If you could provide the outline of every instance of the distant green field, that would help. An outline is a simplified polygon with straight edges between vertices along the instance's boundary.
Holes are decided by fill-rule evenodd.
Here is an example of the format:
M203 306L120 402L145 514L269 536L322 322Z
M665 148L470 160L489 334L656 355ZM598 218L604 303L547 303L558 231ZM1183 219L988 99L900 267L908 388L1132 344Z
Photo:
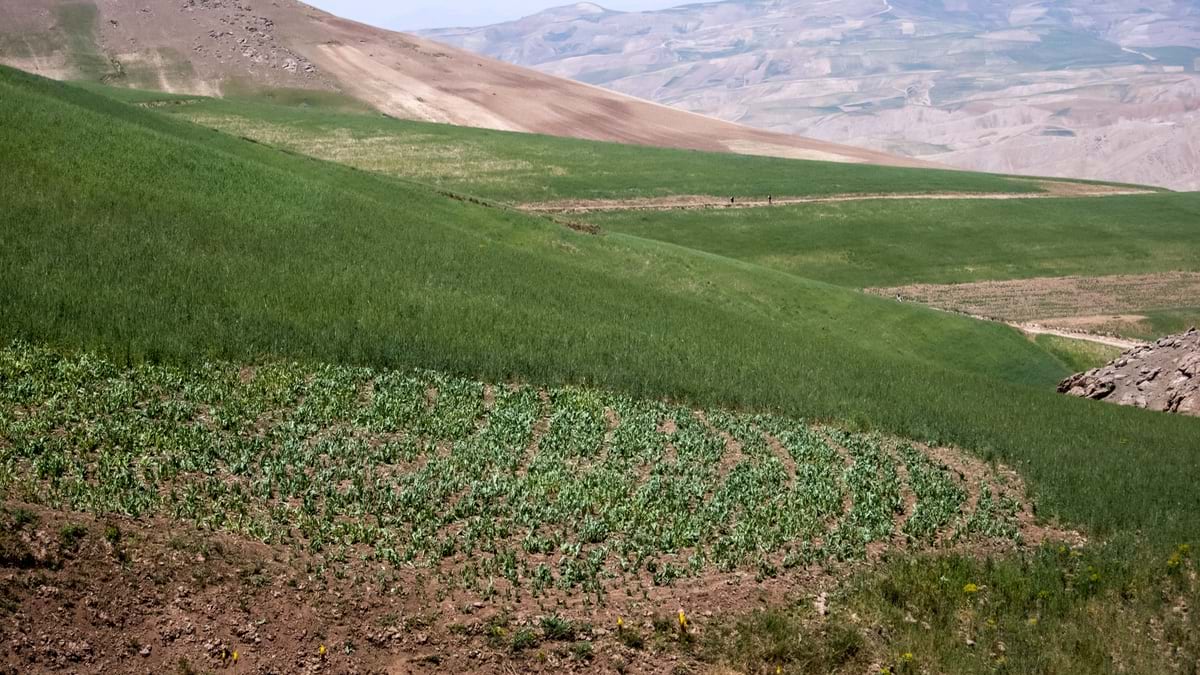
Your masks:
M1058 516L1098 533L1139 530L1163 545L1194 536L1200 495L1192 488L1200 460L1200 422L1060 397L1051 386L1068 371L1055 357L1009 329L858 294L759 265L627 235L590 236L567 230L547 220L446 198L422 186L289 154L59 84L4 70L0 76L0 156L7 170L0 172L0 337L100 349L118 359L188 361L214 356L251 360L278 357L389 367L423 367L488 379L595 385L632 395L784 413L964 447L1009 462L1028 476L1044 516ZM631 180L614 172L610 185Z
M968 172L916 170L652 148L398 120L376 114L340 113L319 105L285 106L242 100L196 99L191 105L164 109L226 132L304 154L489 199L516 202L568 199L627 198L696 194L745 197L826 195L847 193L1038 192L1036 182ZM147 100L142 93L112 89L104 91L109 96Z
M887 287L913 283L948 283L1074 275L1089 276L1200 270L1200 193L1166 193L1149 195L1029 200L868 201L784 206L768 209L729 209L690 211L593 213L578 217L611 231L672 243L810 278L850 287Z

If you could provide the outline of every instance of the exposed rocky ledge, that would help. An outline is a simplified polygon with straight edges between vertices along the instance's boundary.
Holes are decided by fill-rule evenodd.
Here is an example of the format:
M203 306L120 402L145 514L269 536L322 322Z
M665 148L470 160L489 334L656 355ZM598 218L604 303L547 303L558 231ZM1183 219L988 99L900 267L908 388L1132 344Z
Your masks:
M1182 334L1163 338L1150 345L1129 350L1107 366L1069 377L1060 384L1059 391L1065 394L1143 408L1187 415L1200 416L1200 330L1193 328Z

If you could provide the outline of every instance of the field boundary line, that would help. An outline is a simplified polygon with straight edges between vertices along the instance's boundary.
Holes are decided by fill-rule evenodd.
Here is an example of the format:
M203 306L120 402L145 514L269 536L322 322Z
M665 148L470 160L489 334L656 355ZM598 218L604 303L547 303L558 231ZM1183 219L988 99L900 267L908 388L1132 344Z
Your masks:
M698 210L766 208L779 206L867 201L952 200L1005 200L1125 196L1157 194L1154 190L1128 189L1085 189L1071 194L1053 191L1030 193L953 193L857 194L846 194L810 197L793 197L740 199L736 197L726 199L709 196L681 196L658 198L641 198L626 200L571 200L517 204L516 209L531 213L581 214L600 212Z

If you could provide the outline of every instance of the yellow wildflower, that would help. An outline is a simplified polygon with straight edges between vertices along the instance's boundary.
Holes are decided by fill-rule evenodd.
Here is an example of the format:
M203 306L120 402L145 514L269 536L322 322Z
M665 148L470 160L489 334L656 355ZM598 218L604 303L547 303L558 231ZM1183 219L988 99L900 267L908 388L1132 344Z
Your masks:
M963 592L968 595L972 595L979 592L979 588L976 584L972 583L967 583L963 588Z
M901 655L900 660L904 663L913 663L915 656L910 652L906 652Z
M623 618L619 617L618 616L617 623L618 630L623 629L624 625Z
M323 657L325 656L327 651L325 645L321 644L319 647L318 652L319 656Z
M239 658L239 652L235 650L232 654L231 658L232 662L236 664Z
M688 626L688 621L685 614L683 609L680 609L678 613L678 618L680 627L682 630L686 630Z

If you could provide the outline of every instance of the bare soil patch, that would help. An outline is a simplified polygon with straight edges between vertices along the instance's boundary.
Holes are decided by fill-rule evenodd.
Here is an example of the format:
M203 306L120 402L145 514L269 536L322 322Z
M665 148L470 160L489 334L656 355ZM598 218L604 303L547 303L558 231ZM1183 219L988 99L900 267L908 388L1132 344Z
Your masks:
M1120 332L1145 330L1145 317L1138 312L1195 305L1200 295L1200 272L1171 272L1154 274L1089 277L1077 276L952 284L917 284L898 287L867 289L872 294L925 304L941 309L1009 322L1028 323L1069 331Z

